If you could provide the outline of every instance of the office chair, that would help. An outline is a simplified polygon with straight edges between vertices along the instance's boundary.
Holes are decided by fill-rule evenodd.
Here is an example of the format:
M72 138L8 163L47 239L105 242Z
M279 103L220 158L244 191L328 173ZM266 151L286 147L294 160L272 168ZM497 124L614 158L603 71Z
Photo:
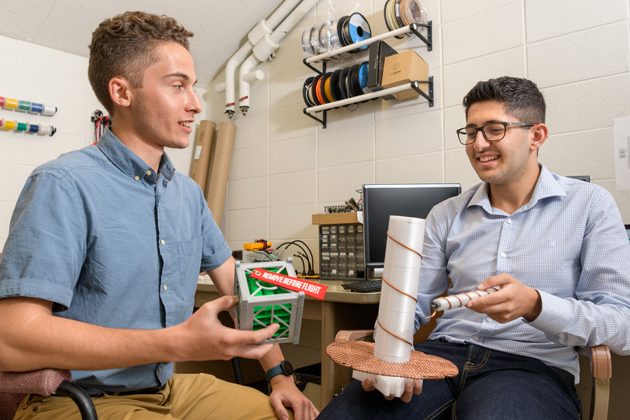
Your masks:
M606 420L608 416L610 389L610 380L612 376L612 367L611 354L607 345L600 345L582 349L580 354L589 358L590 362L592 381L590 403L590 407L589 420ZM335 342L361 341L371 341L373 330L340 330L336 335ZM427 332L423 332L424 337L428 335Z
M67 395L75 402L84 420L96 420L97 416L95 408L91 399L87 393L77 385L71 382L70 372L56 369L43 369L35 371L14 373L10 372L0 372L0 420L11 420L24 397L28 394L35 394L44 396L59 395Z

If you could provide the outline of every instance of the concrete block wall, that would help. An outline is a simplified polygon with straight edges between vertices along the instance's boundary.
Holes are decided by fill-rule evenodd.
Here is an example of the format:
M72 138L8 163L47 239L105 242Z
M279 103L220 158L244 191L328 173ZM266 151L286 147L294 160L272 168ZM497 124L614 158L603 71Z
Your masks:
M321 2L286 38L275 60L261 65L268 77L251 88L252 104L247 117L237 116L237 139L231 170L227 203L222 226L231 246L239 249L243 242L262 237L275 241L300 238L317 250L317 229L310 224L312 213L322 211L325 205L341 203L356 193L363 183L410 182L460 182L465 189L479 182L454 131L466 124L460 99L478 81L506 74L531 78L540 86L547 100L550 137L540 152L540 160L552 170L565 175L586 175L613 193L626 223L630 223L630 191L615 191L612 126L614 118L630 115L630 97L629 0L608 0L605 7L595 0L490 0L470 2L455 0L425 0L424 4L434 25L433 39L434 47L431 52L416 38L387 41L397 49L414 48L428 61L435 83L435 107L429 107L424 99L399 102L375 101L360 105L356 111L334 110L329 112L327 130L302 113L301 85L313 72L302 64L300 41L302 30L324 20L329 16L338 17L353 11L360 11L368 18L374 33L386 32L382 11L385 0L338 0ZM215 94L211 86L208 96L208 119L224 122L222 94ZM224 81L222 74L213 83ZM352 57L357 62L365 56Z

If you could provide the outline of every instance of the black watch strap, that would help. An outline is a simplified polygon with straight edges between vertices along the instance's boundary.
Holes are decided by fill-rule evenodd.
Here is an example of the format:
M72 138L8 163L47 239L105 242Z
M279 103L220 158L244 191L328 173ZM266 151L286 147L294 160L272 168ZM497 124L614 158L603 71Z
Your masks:
M265 378L268 382L274 377L281 374L287 376L291 376L293 373L293 367L289 361L284 360L277 365L269 369L265 374Z

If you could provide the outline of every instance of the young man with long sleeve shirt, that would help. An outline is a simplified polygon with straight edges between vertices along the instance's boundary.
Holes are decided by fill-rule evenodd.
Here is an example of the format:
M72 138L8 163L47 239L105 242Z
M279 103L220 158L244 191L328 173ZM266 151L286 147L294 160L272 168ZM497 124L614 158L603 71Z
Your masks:
M500 286L499 291L471 301L464 307L447 311L439 319L427 342L416 346L418 350L450 359L459 369L458 376L439 381L409 381L402 399L390 401L376 395L371 382L353 383L322 412L321 418L439 418L580 419L580 404L574 386L580 376L576 348L605 344L615 353L630 355L630 250L619 211L610 193L596 185L554 174L538 162L538 151L547 138L544 98L534 83L525 79L503 77L478 83L464 98L467 125L457 132L473 167L483 182L465 192L434 207L427 219L416 314L416 328L430 321L431 301L444 292L452 294Z

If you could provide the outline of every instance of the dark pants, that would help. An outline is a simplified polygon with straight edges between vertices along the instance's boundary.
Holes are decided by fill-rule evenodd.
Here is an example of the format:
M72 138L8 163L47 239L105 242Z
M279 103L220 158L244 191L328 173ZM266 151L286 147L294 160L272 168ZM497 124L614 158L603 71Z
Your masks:
M459 375L445 380L424 380L422 393L412 399L409 404L397 399L387 402L379 391L363 392L359 381L354 381L322 411L319 419L456 419L483 420L487 419L532 420L542 419L553 420L580 419L580 402L575 389L573 375L563 370L549 367L535 359L484 348L473 344L467 345L454 344L441 341L429 341L415 347L420 351L443 357L453 362L459 368Z

